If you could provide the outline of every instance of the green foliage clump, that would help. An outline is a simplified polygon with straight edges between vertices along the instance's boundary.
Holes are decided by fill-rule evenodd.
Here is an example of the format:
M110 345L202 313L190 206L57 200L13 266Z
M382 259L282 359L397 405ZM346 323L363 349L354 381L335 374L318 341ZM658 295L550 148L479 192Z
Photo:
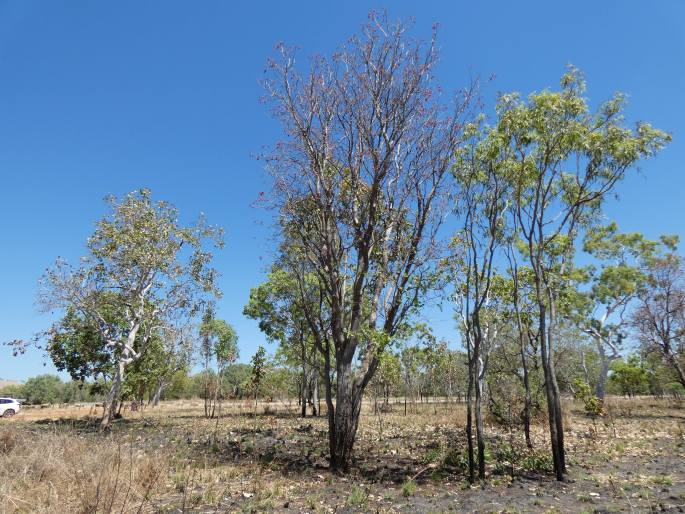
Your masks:
M625 360L620 360L612 363L611 369L612 373L609 378L610 386L622 395L632 396L649 392L649 379L647 371L640 363L638 356L634 355Z
M532 453L524 457L520 462L521 468L530 472L543 472L548 473L553 471L553 465L552 456L545 453L532 452Z
M414 495L415 494L417 489L417 485L415 481L410 479L405 482L402 487L402 495L406 497L409 497Z
M600 416L603 411L603 402L596 396L592 394L592 391L589 385L581 379L576 379L574 382L574 398L583 402L585 411L588 415L593 417Z

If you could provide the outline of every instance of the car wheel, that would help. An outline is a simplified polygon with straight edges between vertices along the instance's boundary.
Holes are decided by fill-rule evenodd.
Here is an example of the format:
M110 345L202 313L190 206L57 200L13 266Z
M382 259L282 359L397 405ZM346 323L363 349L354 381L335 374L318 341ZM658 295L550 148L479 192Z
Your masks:
M4 412L3 417L8 418L9 418L15 415L15 411L12 409L8 409Z

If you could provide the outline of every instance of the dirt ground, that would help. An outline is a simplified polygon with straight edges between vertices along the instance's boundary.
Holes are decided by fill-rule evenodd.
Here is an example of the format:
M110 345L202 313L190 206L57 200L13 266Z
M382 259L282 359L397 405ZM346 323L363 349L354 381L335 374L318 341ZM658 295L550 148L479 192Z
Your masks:
M685 512L685 406L672 400L640 399L610 399L604 417L589 419L576 404L565 404L568 481L557 483L551 473L546 429L542 419L533 427L534 451L526 450L521 433L496 425L488 425L487 480L472 486L465 479L464 405L439 403L410 406L405 416L403 405L391 403L388 411L376 414L370 405L365 405L359 431L353 471L345 477L328 472L326 418L298 418L296 404L261 405L255 416L251 404L237 402L224 406L221 419L205 420L201 401L169 402L137 412L126 411L107 436L97 432L97 408L86 406L26 410L11 420L0 420L0 512L450 512Z

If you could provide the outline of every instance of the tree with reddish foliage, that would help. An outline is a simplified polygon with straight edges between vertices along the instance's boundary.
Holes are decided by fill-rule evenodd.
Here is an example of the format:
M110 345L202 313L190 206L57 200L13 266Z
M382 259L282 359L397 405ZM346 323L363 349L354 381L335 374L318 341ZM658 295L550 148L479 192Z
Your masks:
M345 472L350 466L364 390L378 367L380 355L404 329L421 306L425 293L435 285L435 265L439 255L437 233L448 207L450 169L463 136L462 129L472 103L471 89L462 92L450 107L442 103L433 75L438 56L434 37L428 44L408 38L406 25L372 13L368 23L330 58L314 57L307 73L298 72L295 52L279 44L277 58L270 61L265 86L275 117L281 122L285 137L265 159L274 182L271 205L278 210L283 239L287 240L289 271L300 275L301 290L310 289L309 273L315 273L320 302L302 302L315 346L324 359L331 468Z

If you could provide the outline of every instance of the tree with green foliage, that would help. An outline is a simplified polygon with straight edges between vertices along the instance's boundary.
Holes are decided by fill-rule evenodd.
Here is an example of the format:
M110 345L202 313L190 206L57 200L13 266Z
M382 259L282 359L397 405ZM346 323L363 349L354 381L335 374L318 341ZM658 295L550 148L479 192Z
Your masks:
M263 346L260 345L254 355L252 356L251 363L252 368L250 382L251 380L251 386L254 396L255 415L258 399L261 389L267 370L266 352Z
M223 394L222 389L223 375L227 367L238 358L237 334L233 327L223 320L215 318L212 311L208 309L199 330L201 341L200 351L204 364L205 385L204 398L204 410L206 418L214 418L217 408L220 404ZM212 363L216 365L216 371L210 372Z
M481 134L479 125L474 124L467 127L466 132L473 139L459 153L454 172L459 187L457 211L463 219L463 226L452 242L457 254L449 261L456 261L457 265L453 265L458 315L461 321L463 338L467 350L469 373L467 396L467 420L466 431L468 444L469 478L472 483L475 479L474 453L471 421L475 418L479 478L485 479L485 448L482 415L485 377L489 355L497 335L498 319L490 304L496 296L491 290L495 276L495 261L506 234L506 212L510 205L510 183L508 175L507 161L502 159L503 155L496 133Z
M587 231L584 242L584 250L594 257L600 260L600 271L593 276L590 296L593 306L584 330L594 339L600 360L600 370L595 394L600 400L604 399L606 382L611 362L619 358L629 321L627 314L628 310L641 293L645 292L648 277L646 271L649 262L656 257L660 242L647 240L639 233L620 233L616 224L612 223L606 226L593 226Z
M632 397L639 394L645 394L649 392L649 385L647 372L640 361L639 356L632 355L625 360L621 359L612 362L611 367L611 371L610 382L621 394Z
M266 281L251 290L248 303L244 308L243 313L250 318L259 320L259 327L269 341L278 343L280 355L288 362L292 362L301 369L299 394L301 405L301 416L306 417L308 399L311 397L313 415L317 415L318 393L318 379L322 372L321 356L315 347L305 313L303 301L311 301L309 297L300 293L296 276L279 265L274 265L269 273ZM310 282L316 278L312 275L304 278ZM310 305L306 307L311 311L315 311L316 306Z
M50 404L60 402L62 398L62 394L63 384L60 378L54 375L46 374L42 374L28 379L22 386L22 393L28 404Z
M532 94L525 101L517 94L502 94L497 105L497 120L487 137L495 142L512 186L513 214L523 251L533 276L542 365L544 373L550 436L555 473L558 480L562 480L566 471L563 420L559 387L557 382L554 357L559 319L559 296L572 271L575 240L581 230L597 219L605 199L625 175L640 159L654 155L670 140L670 136L646 123L639 123L634 130L625 127L623 121L625 96L618 94L591 113L585 96L585 83L578 69L571 68L562 78L560 92L544 91Z
M215 285L216 271L210 267L212 253L205 247L208 242L221 246L221 231L206 224L203 218L191 226L179 225L177 209L165 201L154 201L149 190L141 189L120 199L108 197L111 213L98 222L95 232L87 241L88 255L81 259L79 266L73 267L61 258L45 273L41 281L39 303L47 310L62 310L66 316L76 314L98 333L102 349L91 353L99 364L103 352L111 352L115 361L110 390L105 405L100 427L107 428L116 411L129 366L142 358L155 334L177 328L179 321L184 324L197 315L210 296L219 294ZM60 330L57 326L47 334Z
M380 356L379 366L370 386L374 392L374 410L378 412L378 398L382 396L385 407L389 404L389 399L392 391L396 391L401 382L401 365L399 356L395 352L387 351Z

